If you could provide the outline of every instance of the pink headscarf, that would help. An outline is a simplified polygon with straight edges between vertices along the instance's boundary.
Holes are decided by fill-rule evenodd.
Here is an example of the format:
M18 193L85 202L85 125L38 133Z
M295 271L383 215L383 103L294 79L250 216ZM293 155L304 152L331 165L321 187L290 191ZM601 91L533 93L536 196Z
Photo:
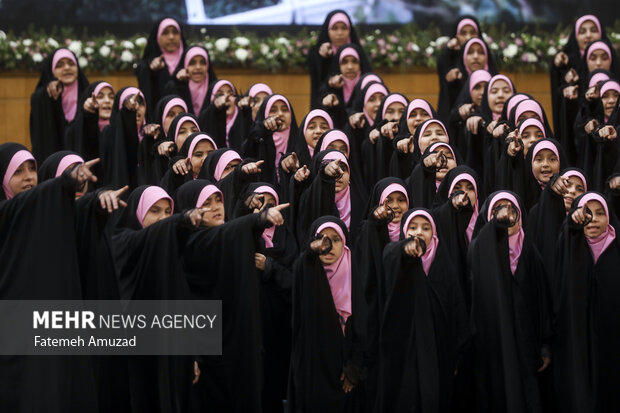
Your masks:
M472 184L476 195L476 200L474 205L474 209L469 222L466 230L466 234L468 242L471 242L472 237L474 228L479 212L478 191L476 183L474 178L470 174L466 173L461 173L454 178L449 189L448 194L452 194L457 183L464 180Z
M76 154L69 154L62 158L57 167L56 174L55 172L55 177L59 177L68 167L76 163L80 163L80 164L84 163L84 162L83 158Z
M171 26L176 28L180 34L181 33L181 29L178 23L174 19L170 18L164 18L159 25L157 35L157 41L168 69L169 74L172 75L174 72L182 57L184 51L183 42L181 41L179 49L177 51L170 53L165 51L162 47L160 42L160 38L166 28Z
M438 147L443 146L444 146L449 149L455 162L456 162L456 158L455 153L448 143L442 142L436 142L430 146L430 152L434 152ZM436 180L436 191L438 190L441 183L441 180Z
M335 200L336 206L339 212L340 218L345 224L348 230L350 229L351 213L351 207L350 186L347 186L345 189L335 194ZM339 160L346 165L350 172L349 164L346 158L341 152L337 151L333 151L329 153L324 157L324 161L330 161Z
M267 85L263 83L258 83L256 84L255 84L250 88L248 92L248 96L253 97L260 93L265 93L268 95L274 94L271 88Z
M273 248L274 244L273 243L273 238L275 231L275 225L265 229L262 234L262 237L265 242L266 248ZM276 191L271 187L266 185L262 185L257 188L253 191L256 194L263 194L267 193L272 195L275 198L276 206L279 204L279 197Z
M517 200L513 195L507 192L500 192L494 196L489 204L489 207L487 215L488 222L492 219L493 209L496 203L502 200L509 200L519 212L519 230L508 238L510 266L511 272L513 276L517 268L520 256L522 251L524 239L524 235L521 210Z
M504 75L499 74L492 77L491 78L488 82L487 87L487 95L489 94L492 87L495 82L499 80L503 80L507 83L510 88L512 93L514 93L514 90L513 85L511 81L508 77ZM493 112L492 115L493 116L493 120L497 120L501 115L501 113L497 113ZM518 101L513 104L515 104L520 100L516 100Z
M92 95L97 96L105 87L110 88L114 93L114 89L111 84L110 84L106 82L100 82L95 88ZM101 131L110 123L110 119L103 119L99 118L98 123L99 131Z
M516 123L521 115L527 111L531 111L538 115L541 122L544 119L542 110L538 102L529 98L518 103L515 110L515 116L514 118Z
M468 74L471 74L472 72L467 66L466 61L466 57L470 48L475 44L479 44L482 48L486 56L486 60L485 64L484 69L488 71L488 55L489 57L488 51L486 45L481 39L477 38L471 38L467 43L464 49L463 56L463 64Z
M521 135L527 127L532 126L537 127L542 133L544 138L545 133L545 129L543 124L542 123L542 122L535 118L530 118L525 120L520 124L519 129L519 134Z
M328 30L332 29L335 24L340 22L344 23L346 27L350 30L351 26L351 24L348 17L345 13L339 12L333 15L330 20L328 24ZM337 47L335 47L332 43L332 49L334 56L337 52ZM351 41L350 35L347 39L346 43L350 43Z
M349 101L354 88L358 81L361 76L361 72L358 72L357 76L351 80L348 79L343 76L344 85L343 86L343 92L345 103ZM339 60L339 64L341 64L345 57L350 56L354 57L359 63L360 59L358 52L352 47L346 47L340 54Z
M600 94L601 98L602 98L604 94L608 91L612 90L618 92L616 93L620 93L620 85L618 82L614 81L606 81L602 86L600 90ZM606 115L605 117L605 121L606 123L609 119Z
M127 87L122 93L119 102L119 111L123 108L124 101L128 98L138 93L142 98L146 101L142 92L138 88L134 87ZM143 134L140 128L146 124L146 117L143 121L141 126L137 127L138 137L139 141L141 142L143 138Z
M523 101L528 99L530 98L523 94L517 94L508 101L506 109L507 109L507 116L510 116L510 113L514 107Z
M475 21L469 18L464 18L458 23L456 31L457 35L465 26L469 25L473 27L477 35L478 33L478 27Z
M351 153L350 152L350 145L348 136L342 131L337 129L335 129L328 132L324 137L319 151L327 150L328 145L335 141L339 140L344 142L347 147L347 154Z
M469 91L470 95L471 93L477 84L483 82L489 82L492 78L489 72L485 70L479 69L471 73L469 81Z
M226 145L229 146L229 133L235 121L238 114L238 109L235 104L235 109L233 114L229 116L227 114L226 121ZM225 80L221 80L216 82L216 83L213 87L212 92L210 98L210 102L212 103L218 90L224 85L227 85L231 87L232 91L236 94L236 90L234 86L230 81Z
M216 150L217 146L213 139L209 136L203 133L198 135L197 135L192 141L189 148L188 153L187 159L191 159L193 155L193 153L197 145L200 141L209 141L213 146L214 150ZM198 174L197 174L193 172L193 179L197 178Z
M392 183L387 186L382 192L379 199L379 205L382 205L391 193L398 192L403 194L407 200L407 205L409 205L409 200L406 189L401 185L397 183ZM393 242L398 241L399 237L400 229L400 223L388 222L388 231L390 239Z
M287 129L280 131L274 131L272 135L276 153L275 162L276 169L276 173L279 180L279 170L278 166L283 153L286 153L289 138L290 134L290 124ZM266 104L264 116L267 118L272 107L277 101L283 101L286 105L290 113L292 114L290 103L288 101L284 96L277 94L271 96ZM292 116L291 119L292 122Z
M418 143L416 143L421 154L423 152L419 146L419 140L423 135L428 126L434 123L435 123L441 126L447 138L448 137L449 137L447 130L444 124L440 121L436 119L429 119L420 125L420 131L418 135Z
M10 187L9 182L15 172L24 162L32 160L35 164L36 168L36 161L33 155L29 151L25 150L20 150L14 154L9 163L4 175L3 180L3 189L7 200L13 198L15 195Z
M236 151L232 150L228 150L222 154L216 166L214 173L214 178L219 181L227 165L231 162L235 160L241 161L242 159Z
M79 90L77 78L74 82L69 85L63 84L62 99L62 106L64 115L67 122L71 122L75 117L77 110L77 106ZM78 64L74 55L74 54L67 49L62 48L57 50L54 55L52 61L52 72L60 60L66 58L72 61L77 66Z
M533 166L536 155L541 151L546 149L552 151L560 161L559 153L557 148L553 142L547 139L542 140L538 141L534 148L532 155L532 162L531 166L533 172ZM536 178L537 181L543 190L546 184Z
M174 135L174 142L177 143L177 137L180 129L183 123L188 122L190 122L194 124L198 130L200 130L199 126L195 119L192 117L187 115L182 117L181 118L177 123L176 125L176 129Z
M430 268L434 260L437 250L439 242L437 234L436 226L433 218L427 211L423 210L416 210L410 214L404 224L403 228L403 232L406 237L407 230L410 223L415 217L420 216L424 217L430 222L432 230L432 238L430 244L431 245L427 245L426 250L423 256L421 257L423 269L427 277L429 274Z
M162 199L168 199L170 202L170 207L173 211L174 207L174 204L172 199L163 188L156 186L148 186L143 192L140 198L136 211L136 215L139 221L141 226L144 228L143 221L147 214L150 208L158 201Z
M324 269L330 288L335 307L337 312L342 319L341 326L344 334L347 318L352 315L351 292L352 287L351 282L352 266L350 249L346 244L346 239L340 226L333 222L327 222L319 226L315 235L328 228L335 230L343 241L343 249L341 257L335 262L329 265L323 264Z
M576 170L569 170L562 175L566 177L566 178L575 177L579 178L584 186L584 189L587 193L588 188L587 187L587 181L584 175L580 172Z
M594 74L591 78L588 85L589 88L594 86L598 83L604 81L609 80L609 76L605 73L601 72Z
M208 69L210 64L207 52L202 47L191 47L186 54L184 61L184 67L187 69L192 59L197 56L201 56L205 59L207 72L206 71L205 77L202 82L195 82L190 78L188 82L193 108L193 112L197 117L199 115L209 87L209 74Z
M370 82L375 82L383 84L383 82L379 76L371 73L371 74L366 75L361 81L360 85L360 89L364 89Z
M387 110L391 104L395 103L399 103L403 104L404 107L407 107L407 101L402 95L398 94L391 94L386 97L384 102L383 103L382 118L385 118L385 115Z
M374 118L371 117L366 110L365 105L375 93L383 93L384 97L388 95L388 92L386 88L383 84L373 83L368 87L364 96L364 107L363 112L368 123L371 127L374 123Z
M586 237L589 246L595 263L595 265L602 254L612 243L615 240L616 236L615 228L609 223L610 217L607 204L603 197L597 193L586 193L580 200L577 207L581 207L591 201L597 201L601 203L605 211L606 217L607 215L608 224L605 232L598 237L594 238L590 238Z
M602 32L600 23L597 17L593 15L584 15L577 20L575 24L575 35L577 35L580 29L581 25L587 21L590 21L594 23L597 27L599 32L602 36ZM580 50L581 56L583 56L584 50Z
M422 109L427 112L428 116L433 116L433 113L429 103L422 99L413 99L409 104L407 110L407 118L409 118L410 114L416 109Z
M176 106L181 106L179 107L183 108L183 112L187 112L188 110L186 103L180 98L172 98L166 105L164 108L161 123L163 127L163 125L166 118L171 109ZM166 129L165 134L169 133Z
M201 191L197 199L196 206L196 208L201 208L205 201L211 196L216 193L219 193L223 203L223 196L222 192L214 185L210 184L204 187Z
M328 113L321 109L314 109L306 115L305 121L303 127L303 134L305 135L306 130L309 124L314 118L319 117L323 118L328 123L329 129L333 129L333 121ZM309 145L307 145L311 158L314 154L314 148Z
M600 41L595 41L597 42L592 43L588 49L588 54L587 52L586 60L589 60L590 57L593 52L597 50L601 50L605 52L611 60L612 54L608 46L604 42Z

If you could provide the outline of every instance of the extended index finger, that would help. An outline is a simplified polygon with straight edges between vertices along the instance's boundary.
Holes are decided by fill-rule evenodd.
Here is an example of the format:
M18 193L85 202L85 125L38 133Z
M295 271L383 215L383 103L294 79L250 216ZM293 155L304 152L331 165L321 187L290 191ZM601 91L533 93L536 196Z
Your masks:
M289 207L290 205L290 203L283 203L285 204L281 204L275 207L274 208L279 211Z

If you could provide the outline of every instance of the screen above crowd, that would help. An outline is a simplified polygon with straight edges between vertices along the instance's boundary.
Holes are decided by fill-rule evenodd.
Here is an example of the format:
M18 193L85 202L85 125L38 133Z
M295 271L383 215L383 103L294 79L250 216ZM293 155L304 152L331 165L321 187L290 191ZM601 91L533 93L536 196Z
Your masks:
M46 25L68 25L149 23L161 17L172 17L191 25L320 25L329 11L336 9L342 9L348 12L356 24L395 24L413 22L424 24L432 22L440 25L452 23L458 15L474 14L482 21L513 24L530 23L554 24L559 23L571 23L578 14L594 13L602 18L604 24L613 22L605 20L604 16L615 16L614 3L609 1L512 0L292 0L136 0L129 2L118 0L99 0L95 1L79 0L0 0L0 24L16 29L25 24Z

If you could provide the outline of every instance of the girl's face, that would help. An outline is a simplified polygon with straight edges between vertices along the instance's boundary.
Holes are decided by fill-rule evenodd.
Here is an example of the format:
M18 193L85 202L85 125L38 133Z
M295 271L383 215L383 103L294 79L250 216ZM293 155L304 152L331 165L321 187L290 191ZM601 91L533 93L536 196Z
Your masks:
M98 114L99 118L105 120L110 119L114 101L115 97L115 93L112 89L108 87L103 87L99 92L95 98L99 106L98 110Z
M442 181L448 171L456 167L457 166L456 161L452 153L447 147L443 147L445 156L447 160L447 163L445 167L436 172L436 180ZM438 149L442 147L441 145Z
M193 151L191 158L192 170L194 174L198 175L206 157L214 150L213 144L207 140L202 140L197 143Z
M268 116L270 117L274 116L281 121L284 125L279 130L285 130L289 128L291 124L291 113L285 101L277 100L271 107Z
M250 100L250 105L252 109L252 119L255 120L259 109L262 104L264 100L268 95L266 92L260 92L255 95L253 99Z
M326 149L334 149L339 151L344 154L347 158L349 157L348 148L345 142L341 140L336 140L327 145Z
M235 110L235 96L233 90L230 85L226 84L220 86L215 95L214 100L221 96L226 96L227 98L228 107L226 112L227 116L231 116Z
M586 237L591 238L596 238L602 235L605 231L608 225L608 219L604 208L602 204L598 201L593 200L586 203L587 207L592 211L592 220L589 224L584 227L584 233Z
M515 219L517 215L518 211L517 209L511 201L504 199L497 201L493 206L493 209L504 206L508 208L509 212L509 216L511 220L514 219L513 225L508 228L508 234L509 236L513 235L517 233L520 227L520 219Z
M163 126L164 133L167 134L171 123L178 115L184 112L184 109L180 106L173 106L169 111L164 119Z
M487 82L478 82L474 87L470 93L470 96L475 106L480 107L482 100L485 88L486 88Z
M422 134L419 138L419 145L420 153L424 153L425 150L431 145L437 142L449 143L449 139L444 130L439 124L433 122L428 125Z
M614 90L609 90L604 93L601 99L603 104L605 116L607 117L611 116L611 114L616 106L618 102L619 93Z
M331 240L332 246L331 250L327 254L319 255L319 259L323 264L328 265L332 264L338 261L341 257L343 252L344 246L343 240L338 233L332 228L324 228L319 234L326 236Z
M553 175L559 173L560 166L560 162L557 156L550 149L543 149L538 151L534 157L532 164L533 173L536 179L546 184L547 184Z
M609 56L606 51L602 50L594 50L590 55L587 61L588 71L591 72L597 69L603 69L609 71L611 66L611 60Z
M218 226L224 224L225 215L224 210L224 205L220 193L214 193L206 199L201 207L206 209L202 216L202 221L200 225L210 227Z
M466 25L461 28L461 29L456 35L459 44L462 48L466 43L466 42L477 35L476 29L471 25Z
M405 110L405 105L399 102L392 102L387 108L385 112L385 119L389 121L394 121L398 122L402 116Z
M536 112L532 111L525 111L519 116L517 120L517 124L521 123L524 120L528 119L533 118L537 119L542 122L542 118L541 120L540 117Z
M329 36L331 44L337 48L338 48L347 42L350 36L350 29L342 22L338 22L332 26L329 30Z
M53 69L53 73L54 77L58 79L62 84L67 85L71 84L77 80L78 72L78 67L71 59L67 58L63 58L58 61L56 65Z
M502 111L506 102L513 94L512 90L509 84L504 80L499 80L494 81L488 93L488 102L489 106L493 113L500 114Z
M265 209L267 205L277 206L278 204L276 201L275 197L272 194L268 193L262 193L261 196L262 194L264 198L263 201L263 205L262 209Z
M365 104L365 109L369 116L374 119L378 111L380 105L385 96L383 93L377 92L372 95Z
M349 186L350 180L350 174L349 170L347 166L341 163L341 166L344 171L343 175L335 181L335 192L338 193L344 190Z
M176 52L180 48L181 44L181 35L179 31L173 26L167 26L159 37L159 43L161 47L165 52L170 53Z
M580 50L584 50L588 44L594 41L600 40L601 34L598 29L595 23L591 21L586 21L579 26L579 30L576 34L577 43Z
M304 135L306 142L310 147L315 148L318 141L323 134L329 129L329 125L327 121L323 118L318 116L313 118L308 122Z
M468 50L465 59L465 63L468 69L472 72L479 69L484 69L487 62L487 57L482 46L477 43L470 46Z
M471 182L467 180L461 180L456 183L454 187L453 192L459 191L459 190L464 192L468 197L471 204L471 205L475 205L476 199L477 198L475 189Z
M532 145L539 140L543 139L544 135L542 131L537 127L532 125L525 128L522 133L521 138L523 142L524 148L524 156L526 155Z
M228 163L228 164L225 168L220 178L220 181L226 177L226 176L234 171L235 167L241 163L241 161L237 159Z
M351 80L355 79L360 72L360 64L358 60L353 56L346 56L340 64L340 70L342 74L346 79Z
M137 99L138 105L139 103L138 108L136 111L136 123L139 129L141 127L144 122L145 118L146 110L146 105L143 97L140 94Z
M407 120L407 124L410 134L414 136L417 127L425 121L431 118L430 114L425 111L425 110L420 108L416 108L410 113Z
M403 214L408 210L408 202L406 196L401 192L397 191L389 194L387 198L387 204L394 212L394 217L391 222L394 223L400 223L402 219Z
M187 137L193 133L199 132L199 130L193 122L189 121L184 121L180 126L178 132L176 140L176 144L178 148L181 148Z
M38 181L37 173L34 161L30 160L22 163L15 171L13 175L9 180L9 186L14 195L24 192L28 190L37 185Z
M172 215L172 211L171 207L170 200L165 198L162 198L153 204L145 216L142 222L144 228L149 226Z
M571 209L574 199L585 193L585 189L584 185L582 181L579 177L575 176L570 176L568 179L569 182L568 187L568 192L563 195L564 203L566 211L568 211Z
M417 237L422 238L425 242L427 247L429 246L432 240L433 233L432 226L429 220L422 216L415 216L409 223L406 232L406 238Z
M190 79L194 82L199 83L203 82L206 76L207 72L207 64L205 58L202 56L194 56L190 61L188 65L187 70L189 73Z

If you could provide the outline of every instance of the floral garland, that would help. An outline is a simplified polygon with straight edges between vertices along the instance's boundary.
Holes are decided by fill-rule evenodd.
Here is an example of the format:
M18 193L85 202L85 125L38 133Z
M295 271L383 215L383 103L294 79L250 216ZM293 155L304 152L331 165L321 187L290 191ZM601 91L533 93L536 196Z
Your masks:
M0 71L36 71L41 63L50 52L59 47L66 47L76 54L80 66L88 72L126 71L136 67L147 41L145 35L137 34L128 38L120 38L110 35L84 36L80 39L72 33L71 28L50 34L31 32L20 37L0 31ZM310 47L316 43L318 33L303 30L294 35L284 33L275 35L261 36L251 33L234 32L231 37L212 37L204 27L197 36L190 36L187 43L203 45L209 52L212 62L220 68L249 68L262 71L306 71L306 59ZM441 36L438 28L419 29L414 25L407 25L398 30L384 32L379 29L371 30L360 36L360 41L376 70L426 71L435 69L437 57L444 49L449 37ZM502 27L492 26L485 33L484 37L501 69L509 71L543 71L548 70L551 59L567 41L570 29L565 27L559 27L552 33L536 30L516 33L507 31ZM620 22L616 22L615 28L606 30L616 49L620 46Z

